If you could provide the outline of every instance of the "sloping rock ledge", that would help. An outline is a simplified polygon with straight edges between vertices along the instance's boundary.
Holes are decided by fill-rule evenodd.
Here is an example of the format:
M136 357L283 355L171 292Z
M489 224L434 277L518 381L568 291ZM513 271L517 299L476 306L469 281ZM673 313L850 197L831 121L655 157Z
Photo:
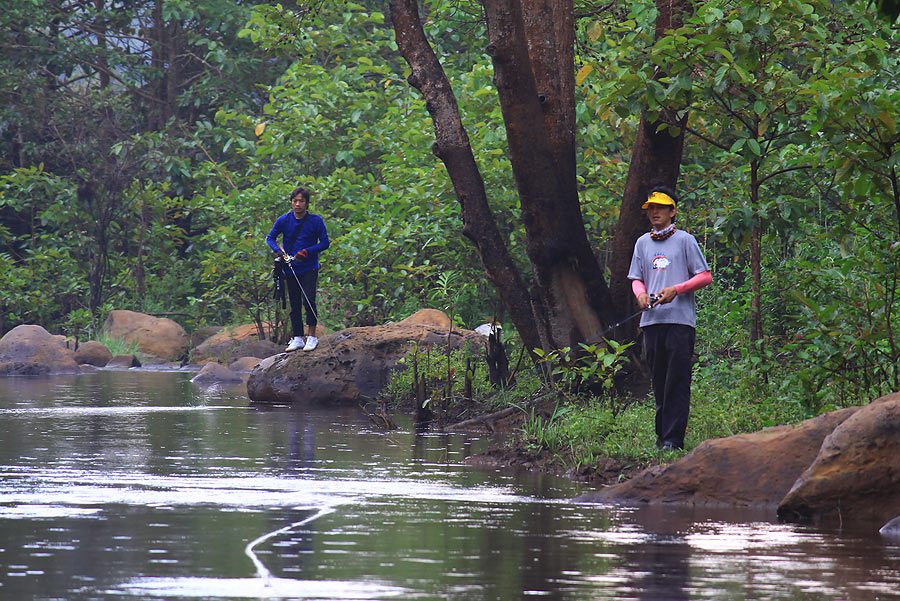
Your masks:
M821 523L873 522L880 525L900 514L900 413L900 392L877 399L868 405L833 411L794 426L780 426L754 433L706 441L675 463L646 469L629 480L582 496L578 500L585 502L628 504L675 504L712 507L721 506L776 509L778 517L784 521L811 521Z

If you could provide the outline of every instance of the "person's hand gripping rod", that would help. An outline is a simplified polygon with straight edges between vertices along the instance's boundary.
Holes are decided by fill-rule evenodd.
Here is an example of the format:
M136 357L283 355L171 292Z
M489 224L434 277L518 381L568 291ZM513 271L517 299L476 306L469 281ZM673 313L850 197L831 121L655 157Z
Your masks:
M277 245L282 254L283 259L289 267L306 302L306 306L313 314L313 315L318 323L318 317L312 307L312 304L301 284L299 278L294 270L292 263L292 259L279 242Z
M662 297L661 293L650 297L650 305L645 309L640 309L611 326L598 335L591 337L585 344L592 344L604 337L610 332L631 320L646 311L653 309Z

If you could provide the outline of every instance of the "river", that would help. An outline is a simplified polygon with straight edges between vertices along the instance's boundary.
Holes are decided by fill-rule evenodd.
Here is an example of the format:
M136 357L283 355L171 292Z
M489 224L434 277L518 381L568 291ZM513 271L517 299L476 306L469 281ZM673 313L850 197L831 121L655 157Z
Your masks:
M765 512L610 507L575 503L570 500L588 489L562 478L473 469L463 460L491 442L478 436L440 433L416 434L409 420L397 416L399 429L380 432L359 408L263 408L248 405L245 388L201 388L190 383L191 372L131 370L89 373L78 376L0 378L0 598L4 600L222 599L611 600L867 600L900 599L900 543L869 533L780 524Z

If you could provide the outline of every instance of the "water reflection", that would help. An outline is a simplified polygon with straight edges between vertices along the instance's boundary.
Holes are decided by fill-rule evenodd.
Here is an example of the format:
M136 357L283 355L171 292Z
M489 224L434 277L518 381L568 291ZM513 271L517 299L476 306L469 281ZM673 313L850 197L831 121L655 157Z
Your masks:
M643 545L628 548L626 562L637 567L634 580L626 586L626 590L633 591L638 599L652 601L686 601L692 598L688 591L690 580L690 560L693 553L686 534L690 525L682 513L666 508L653 507L644 509L644 519L641 523L650 528L648 541Z
M61 378L0 378L0 599L230 599L263 598L320 599L637 599L885 599L900 591L900 547L883 539L845 532L826 532L774 523L766 513L577 505L568 500L584 491L576 484L554 478L475 471L463 462L487 441L448 433L417 433L412 421L399 416L400 430L381 433L355 406L336 410L249 407L241 390L200 389L188 382L191 374L130 371Z

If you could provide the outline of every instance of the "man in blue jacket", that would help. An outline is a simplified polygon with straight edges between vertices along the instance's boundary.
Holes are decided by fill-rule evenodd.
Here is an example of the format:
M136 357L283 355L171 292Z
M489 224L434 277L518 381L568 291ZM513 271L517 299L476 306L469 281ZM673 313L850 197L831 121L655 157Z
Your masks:
M316 332L318 319L315 304L318 275L320 267L319 253L331 246L323 218L308 211L311 193L307 187L299 186L290 193L291 211L278 217L266 239L268 246L279 256L287 255L283 264L283 269L291 306L290 316L293 334L286 351L290 352L301 348L305 351L313 351L318 343ZM306 313L306 339L303 338L303 309ZM277 237L282 235L283 247L279 247Z

